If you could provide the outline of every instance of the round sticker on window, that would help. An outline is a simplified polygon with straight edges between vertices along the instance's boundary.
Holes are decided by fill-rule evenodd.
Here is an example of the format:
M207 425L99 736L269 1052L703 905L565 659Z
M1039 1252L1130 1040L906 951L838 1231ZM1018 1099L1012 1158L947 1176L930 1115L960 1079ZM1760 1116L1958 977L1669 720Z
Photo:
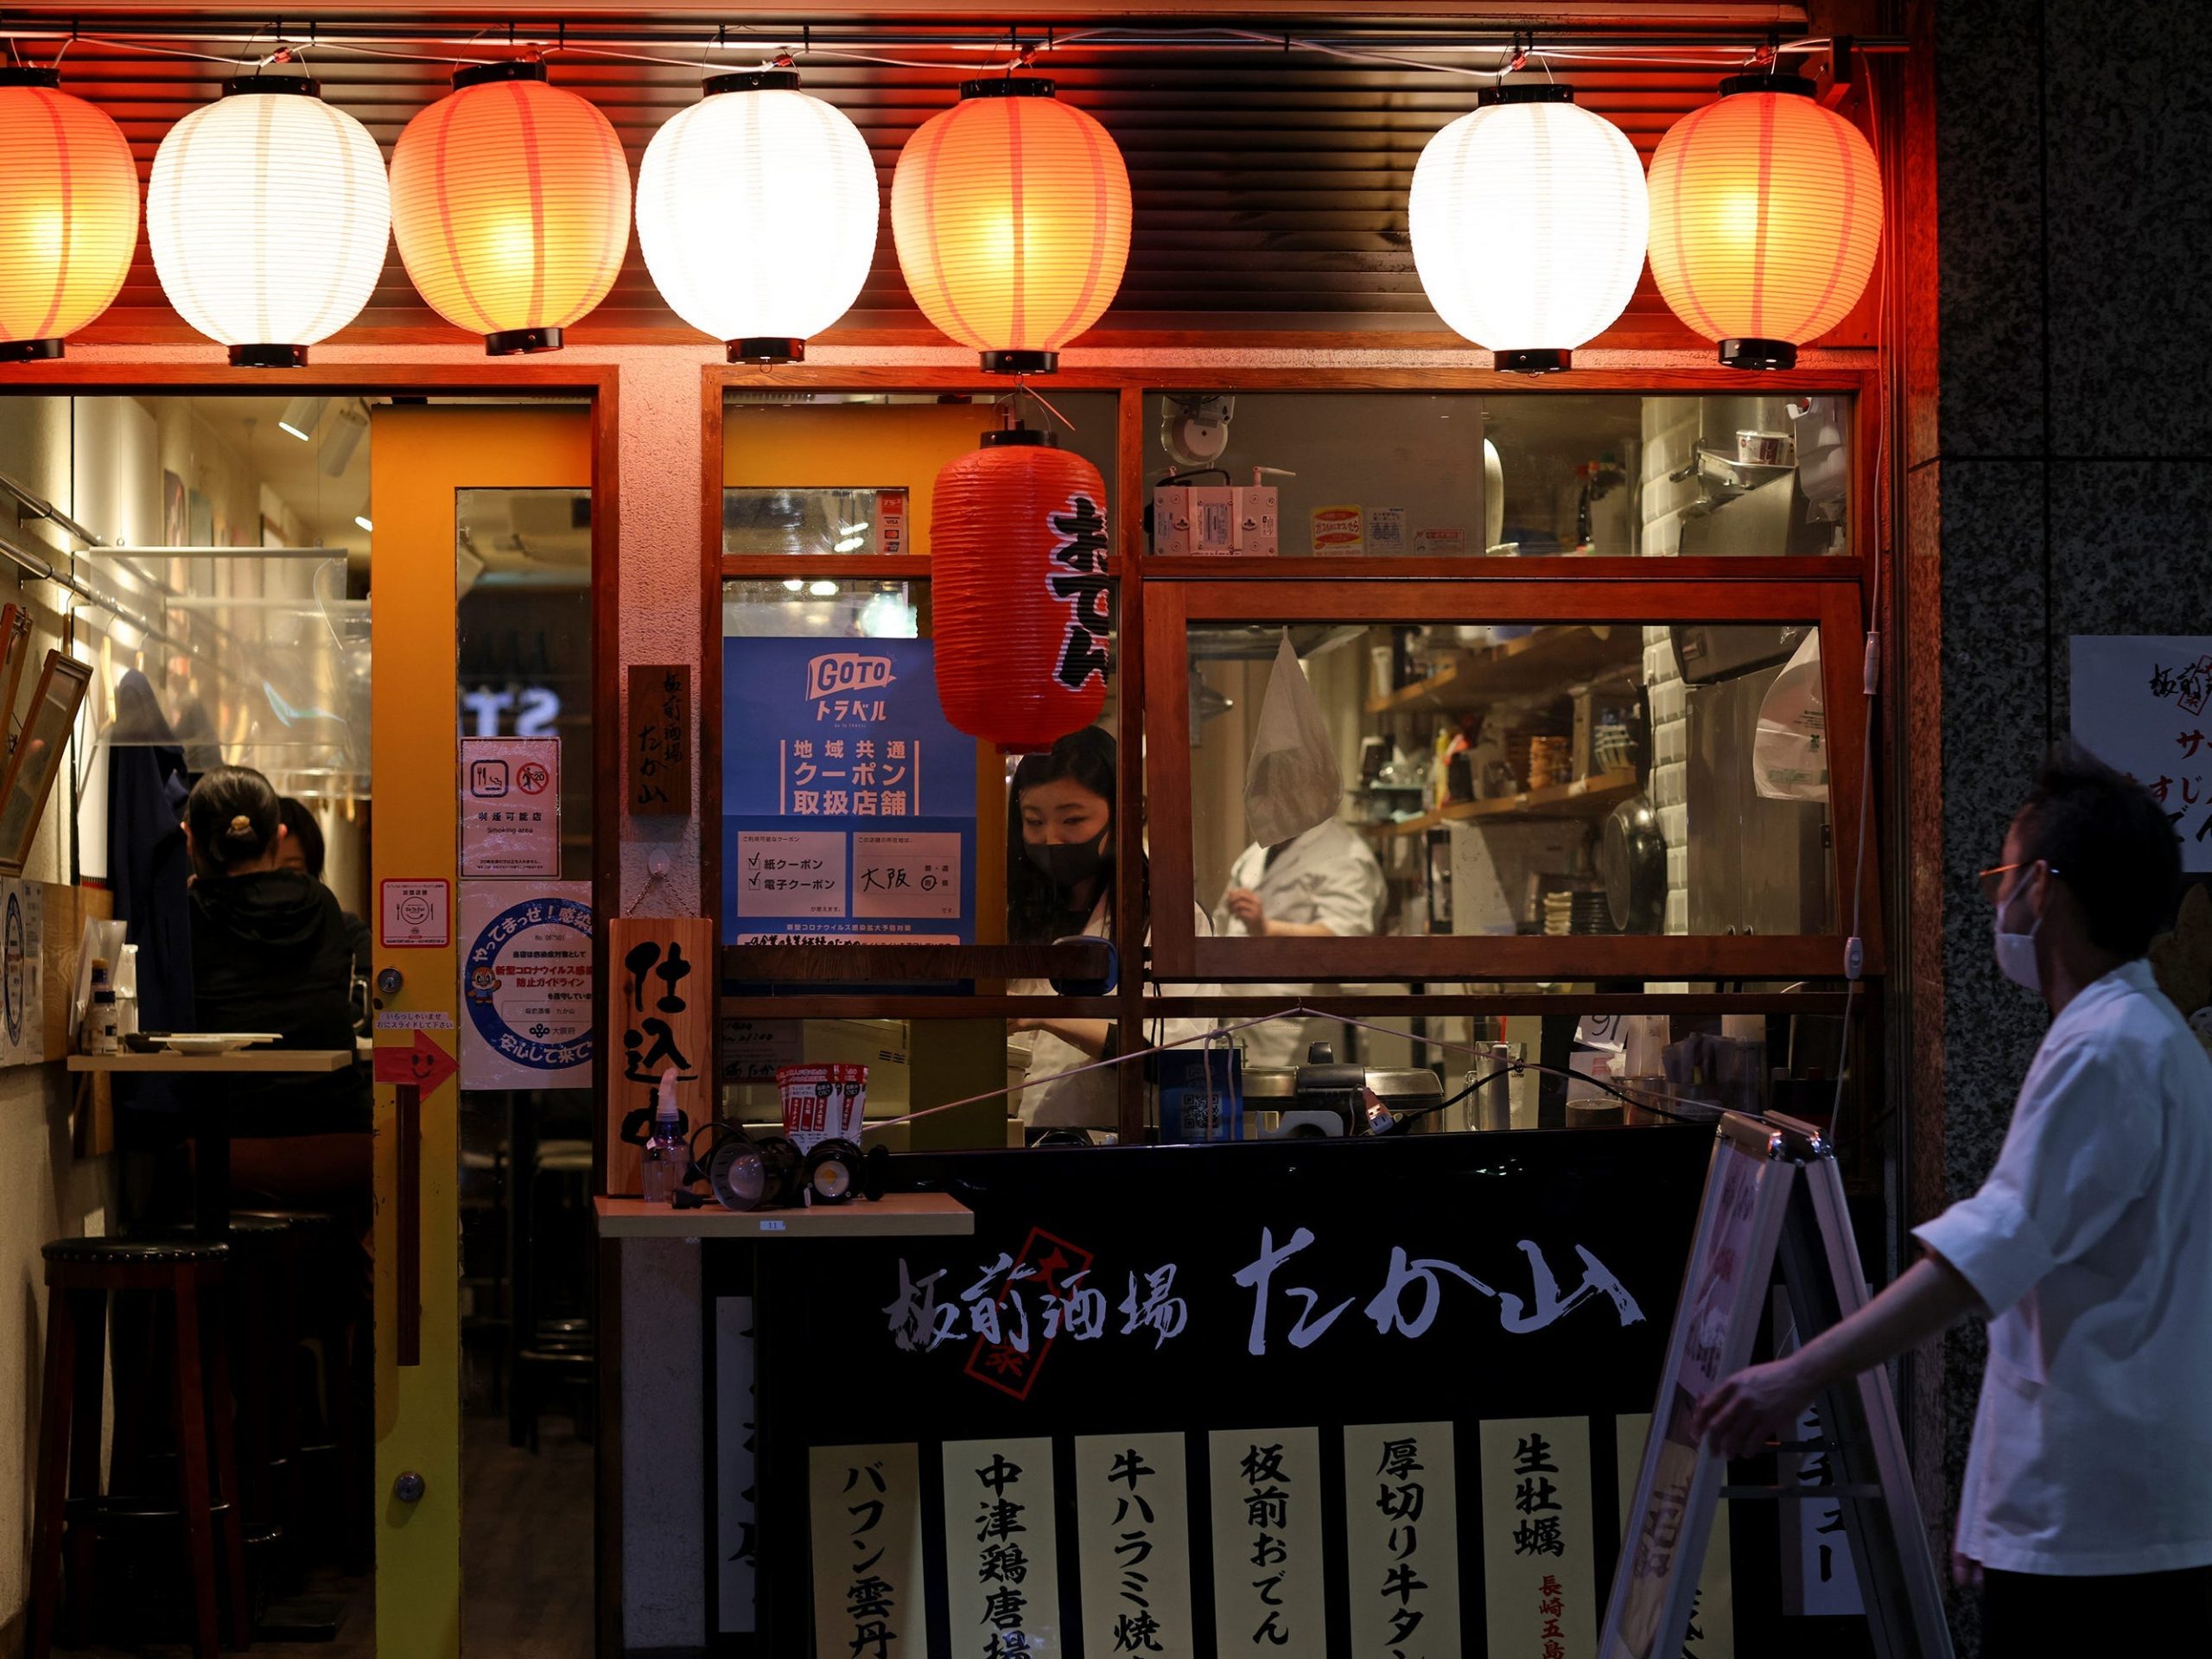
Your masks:
M487 1066L465 1067L464 1087L549 1086L556 1083L550 1074L588 1067L593 1052L592 944L593 913L588 904L563 896L541 896L511 905L492 914L475 931L463 968L464 999L474 1033L486 1050ZM488 1071L480 1081L468 1071Z

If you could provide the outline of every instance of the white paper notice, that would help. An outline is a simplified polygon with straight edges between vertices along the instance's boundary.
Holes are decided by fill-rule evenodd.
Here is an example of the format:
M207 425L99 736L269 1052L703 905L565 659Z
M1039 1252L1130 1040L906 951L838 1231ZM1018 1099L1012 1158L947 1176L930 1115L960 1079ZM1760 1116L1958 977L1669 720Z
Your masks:
M750 1633L757 1629L756 1401L753 1297L725 1296L716 1298L715 1330L717 1399L717 1516L720 1564L717 1605L721 1630L727 1633Z
M854 916L864 918L955 918L960 915L961 836L957 833L855 832L852 836Z
M1348 1580L1353 1659L1389 1659L1400 1654L1455 1655L1462 1647L1455 1458L1452 1426L1447 1422L1347 1426L1344 1430Z
M1284 1656L1284 1659L1326 1659L1326 1618L1319 1431L1308 1428L1215 1431L1210 1436L1213 1568L1217 1652L1225 1655L1254 1652Z
M801 1064L804 1058L804 1022L795 1020L725 1019L721 1020L718 1055L721 1080L725 1083L774 1083L779 1066Z
M1053 1654L1062 1650L1052 1446L1048 1439L948 1442L944 1448L944 1492L947 1570L946 1599L954 1654Z
M2175 823L2185 871L2212 871L2212 636L2075 636L2070 639L2071 734L2106 763L2128 773L2150 789Z
M1596 1650L1595 1549L1588 1420L1582 1416L1484 1421L1480 1426L1486 1618L1491 1652L1552 1656L1552 1659L1590 1659Z
M461 739L461 845L460 874L465 877L557 877L560 874L560 739L556 737L465 737Z
M391 879L379 883L379 906L382 944L387 948L445 948L451 944L450 887L443 879L406 880Z
M739 915L845 917L848 836L841 832L746 831L738 835Z
M1091 1654L1134 1653L1188 1659L1196 1652L1188 1573L1189 1541L1184 1439L1179 1433L1076 1438L1075 1454L1084 1650Z
M813 1446L810 1453L810 1497L817 1659L851 1659L855 1653L891 1659L928 1654L928 1627L918 1452L914 1444Z
M468 1090L589 1087L593 1052L594 1001L592 992L593 925L590 882L463 881L461 893L463 1026L460 1054L461 1087Z

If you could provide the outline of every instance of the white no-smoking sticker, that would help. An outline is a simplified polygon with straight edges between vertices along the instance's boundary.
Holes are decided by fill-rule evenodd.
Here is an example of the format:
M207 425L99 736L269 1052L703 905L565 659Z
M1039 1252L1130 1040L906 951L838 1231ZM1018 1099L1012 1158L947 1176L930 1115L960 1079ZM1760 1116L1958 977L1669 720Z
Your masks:
M385 948L443 948L451 944L450 886L442 879L418 880L392 879L380 884L381 942Z

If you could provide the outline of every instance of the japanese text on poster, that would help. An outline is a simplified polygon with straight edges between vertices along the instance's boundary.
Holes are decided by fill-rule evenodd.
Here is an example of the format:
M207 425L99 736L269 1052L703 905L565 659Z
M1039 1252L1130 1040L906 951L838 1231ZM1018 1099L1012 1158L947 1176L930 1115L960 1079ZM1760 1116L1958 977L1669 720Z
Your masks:
M1059 1651L1061 1626L1052 1443L1046 1439L948 1442L943 1451L947 1605L954 1653L1008 1659Z
M1327 1637L1319 1438L1317 1428L1213 1431L1210 1437L1216 1650L1224 1656L1248 1652L1282 1655L1285 1659L1325 1659Z
M2212 636L2095 636L2076 635L2070 639L2071 733L2101 760L2138 779L2161 803L2181 840L2183 869L2212 872Z
M1347 1581L1353 1659L1391 1659L1398 1654L1459 1652L1461 1648L1456 1462L1452 1426L1446 1421L1344 1427Z
M1587 1659L1594 1652L1597 1624L1588 1421L1580 1416L1521 1420L1486 1420L1480 1424L1485 1611L1491 1651L1526 1653L1532 1659Z
M931 641L742 638L725 641L724 929L732 943L973 942L976 745L944 721L936 695Z
M817 1653L823 1659L894 1659L928 1652L926 1594L922 1541L922 1515L917 1447L911 1444L815 1446L810 1460Z
M465 737L461 739L461 873L463 877L557 877L560 874L560 740L556 737Z
M464 1006L469 1020L461 1033L461 1086L464 1089L589 1087L593 1046L592 914L589 882L526 883L464 881L461 891Z
M1086 1654L1133 1653L1187 1659L1196 1652L1189 1578L1189 1533L1184 1439L1179 1433L1079 1436L1074 1445L1084 1643Z

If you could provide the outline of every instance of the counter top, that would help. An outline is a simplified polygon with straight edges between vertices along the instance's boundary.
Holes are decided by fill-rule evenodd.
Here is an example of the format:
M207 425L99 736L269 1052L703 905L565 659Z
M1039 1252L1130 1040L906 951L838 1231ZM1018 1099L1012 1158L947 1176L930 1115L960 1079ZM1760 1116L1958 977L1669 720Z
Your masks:
M875 1201L856 1200L846 1205L750 1211L729 1211L711 1202L702 1209L678 1210L636 1198L598 1197L594 1200L601 1237L697 1238L769 1238L882 1237L971 1235L975 1229L974 1213L954 1198L937 1193L893 1193Z
M111 1054L72 1053L67 1057L67 1069L72 1072L192 1073L333 1073L357 1062L354 1051L260 1048L250 1048L221 1054L186 1055L166 1050L141 1052L127 1051Z

